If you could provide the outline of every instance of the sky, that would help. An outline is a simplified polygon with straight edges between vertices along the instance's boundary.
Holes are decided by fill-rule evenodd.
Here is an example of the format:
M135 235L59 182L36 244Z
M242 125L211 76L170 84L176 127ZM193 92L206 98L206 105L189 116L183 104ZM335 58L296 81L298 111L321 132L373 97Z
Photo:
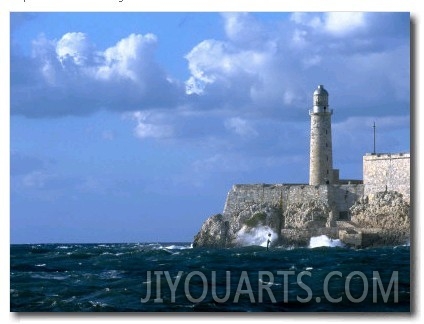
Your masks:
M329 106L332 110L333 163L343 179L362 179L362 155L373 150L373 123L376 123L376 151L393 153L410 151L410 13L370 12L278 12L220 13L216 12L104 13L12 12L10 16L10 238L12 243L119 242L190 242L208 217L223 210L227 193L235 183L307 183L309 174L309 134L313 92L320 83L329 91Z

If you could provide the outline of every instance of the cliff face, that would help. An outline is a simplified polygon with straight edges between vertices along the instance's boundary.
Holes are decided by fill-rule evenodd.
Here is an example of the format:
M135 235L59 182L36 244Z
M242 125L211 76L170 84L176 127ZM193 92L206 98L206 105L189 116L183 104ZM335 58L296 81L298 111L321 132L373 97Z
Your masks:
M277 207L264 203L253 204L237 212L229 214L227 213L212 216L205 221L201 229L194 239L193 246L196 247L220 247L218 248L241 246L249 245L249 241L260 245L267 240L267 234L270 233L277 238L277 233L281 227L281 215L280 211ZM262 238L258 237L260 231L264 232Z
M193 247L204 247L221 248L227 246L228 237L228 230L229 222L224 220L223 215L217 214L208 218L203 224L198 234L194 238Z
M379 193L356 199L347 213L351 215L349 222L338 222L339 214L340 199L346 200L346 195L334 194L340 188L332 186L278 185L258 185L242 186L238 185L232 188L228 195L224 213L212 216L206 220L193 242L193 247L208 247L219 248L252 245L260 245L265 246L270 233L271 235L271 245L307 246L311 237L325 234L334 239L339 238L339 230L345 229L346 223L349 223L349 233L355 233L361 238L357 246L372 245L402 244L409 239L409 204L403 199L401 194L392 191Z
M410 206L408 202L404 200L403 195L395 191L385 191L369 195L358 201L350 209L352 223L357 224L358 227L365 229L374 229L379 244L387 245L404 244L409 241L410 235Z
M305 196L303 200L298 197L290 203L281 199L269 200L265 202L255 202L244 198L240 199L236 207L230 208L227 203L224 213L212 216L206 220L193 242L193 247L232 247L250 245L259 245L266 246L268 235L271 234L271 245L285 244L290 245L306 245L309 237L318 232L322 234L323 230L317 232L317 229L329 227L332 222L333 212L328 203L318 195L315 197ZM270 197L282 197L274 192ZM229 194L230 199L234 199L234 194ZM315 187L313 191L320 192ZM262 197L261 201L267 200Z

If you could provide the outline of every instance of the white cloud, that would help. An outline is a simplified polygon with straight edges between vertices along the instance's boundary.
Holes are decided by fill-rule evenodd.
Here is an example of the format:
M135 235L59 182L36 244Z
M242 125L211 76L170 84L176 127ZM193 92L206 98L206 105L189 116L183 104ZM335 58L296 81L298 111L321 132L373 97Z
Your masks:
M54 67L50 61L45 61L41 68L41 72L45 80L49 85L54 86L56 83L57 79L56 75L56 71Z
M226 128L230 130L243 137L254 137L258 136L258 133L250 123L250 122L246 120L239 117L234 117L227 119L224 123Z
M302 61L303 64L305 68L307 68L318 65L319 64L322 62L323 58L321 55L313 55L309 57L305 57Z
M351 84L361 84L370 80L367 71L350 64L359 53L365 57L371 56L370 50L377 45L363 31L371 25L366 21L372 17L360 12L335 12L333 13L294 13L286 25L271 25L261 24L259 28L262 38L241 37L238 32L250 31L249 21L259 24L251 15L232 13L224 15L224 24L227 40L205 40L196 45L186 56L191 75L186 80L186 94L203 95L203 99L198 99L202 107L215 108L225 106L230 106L238 112L253 109L264 114L274 113L286 109L294 110L307 107L310 95L316 85L323 83L332 86L331 81L342 91L349 93ZM376 85L383 84L388 77L378 74L377 78L370 73ZM291 114L280 114L281 118L289 118ZM379 65L383 64L388 68L387 60L383 60ZM349 41L338 36L349 36ZM389 48L388 56L392 55ZM354 101L360 99L355 96ZM254 42L256 46L250 46Z
M189 64L189 69L192 75L186 83L187 87L187 93L202 93L207 84L212 84L219 78L223 80L222 76L229 76L243 69L243 62L240 61L240 53L229 47L229 44L221 41L211 40L205 40L194 47L186 56L186 58Z
M362 12L338 12L316 13L308 13L296 12L291 15L290 20L294 22L295 24L307 27L311 29L316 33L328 33L337 36L342 36L361 29L366 26L366 13ZM299 40L299 32L298 30L295 39Z
M103 51L94 52L94 46L90 44L85 34L80 32L72 32L64 34L56 45L56 52L58 60L65 69L64 63L68 60L80 67L80 71L84 77L105 80L110 80L114 78L121 78L128 79L134 82L139 82L145 77L145 73L154 62L153 54L157 43L156 35L150 34L143 35L139 34L131 34L117 42L114 46L110 47ZM88 62L90 56L95 56L94 62Z
M55 41L49 40L42 34L32 41L32 59L37 63L36 67L40 73L43 80L47 82L50 86L54 86L56 82L56 68L54 64L56 58L55 53L55 49L56 45Z
M297 24L304 25L315 29L318 28L322 27L324 23L320 14L309 13L303 12L296 12L291 15L290 20L296 23Z
M326 31L335 35L343 36L349 33L365 27L366 23L365 16L367 15L363 12L329 12L324 15L325 22L324 23L324 27Z
M121 40L114 46L107 49L102 53L98 54L104 58L104 63L96 69L96 77L108 80L115 77L120 77L127 78L135 82L138 82L144 77L143 72L152 62L152 52L156 46L157 40L156 36L152 34L146 34L145 36L138 34L132 34Z
M207 40L200 43L191 50L186 56L191 74L189 78L186 82L186 93L191 94L208 95L208 98L215 98L219 101L226 99L224 105L229 105L233 101L243 102L248 103L260 97L263 90L268 91L265 87L274 82L270 78L274 72L268 74L275 52L275 44L271 42L263 44L259 49L241 48L237 47L235 43L212 40Z
M54 176L45 172L45 171L40 170L36 170L36 171L31 172L22 177L22 182L23 186L27 188L35 188L39 189L45 187L47 182L53 178L54 178Z
M229 40L238 45L247 48L253 48L266 42L267 36L264 32L263 27L259 22L255 20L253 16L247 13L240 13L232 12L222 14L224 21L224 28L227 36Z
M114 45L104 50L95 50L94 45L90 43L87 36L80 32L70 32L65 34L57 41L47 39L42 35L33 42L33 50L32 57L29 63L18 56L12 58L12 71L11 75L12 89L11 113L19 113L29 116L46 116L85 115L99 110L130 111L155 108L172 107L184 93L181 83L169 77L156 61L155 56L157 41L156 35L150 34L132 34L120 40ZM20 66L27 66L24 73ZM30 76L25 78L20 75Z
M307 112L314 87L318 84L324 83L331 93L331 103L336 109L343 107L345 116L371 113L366 110L382 98L394 104L388 108L394 111L396 101L409 102L409 68L405 66L408 44L381 48L374 34L354 33L371 27L372 14L338 12L334 13L295 13L287 20L282 20L275 23L259 23L254 14L238 13L222 14L225 39L206 39L193 46L185 57L190 75L186 77L185 84L169 77L156 61L155 56L158 40L154 34L131 34L102 50L95 51L86 34L75 32L66 33L58 42L41 37L34 44L33 61L40 73L23 87L12 87L12 113L20 113L29 116L59 116L69 114L87 114L101 109L138 112L133 117L136 122L134 133L139 138L195 137L202 138L221 138L215 134L227 129L241 138L262 131L257 125L261 119L274 118L281 120L301 120ZM223 111L219 118L215 116L212 123L205 115L206 111ZM200 117L196 118L183 115L182 111L176 112L183 105L193 116L196 112ZM173 108L161 118L157 112L165 108ZM390 15L379 20L391 21ZM347 37L334 37L342 34ZM361 111L355 107L364 107Z
M170 138L173 134L173 130L172 126L160 123L156 124L151 121L149 121L149 117L151 117L151 113L147 112L137 111L132 114L132 118L137 122L136 126L134 130L135 137L142 139L149 138L154 138L158 139L163 138Z
M295 29L293 33L292 40L293 44L299 47L304 47L307 45L308 45L307 37L308 35L307 31L299 29Z
M224 26L226 33L226 34L229 38L234 40L238 38L240 34L244 32L244 27L245 25L243 21L248 15L247 13L227 13L222 15L225 19Z
M208 40L200 43L191 50L185 57L189 63L188 67L192 75L185 83L186 85L186 94L202 94L207 84L213 83L216 79L214 71L218 69L221 62L221 58L223 55L223 43L212 40Z
M304 21L307 14L303 12L295 12L290 16L290 20L298 24L302 24Z
M63 64L61 65L65 64L65 61L69 59L75 64L80 66L85 64L90 54L90 45L87 39L85 34L80 32L70 32L63 35L61 39L56 43L56 49L57 59Z

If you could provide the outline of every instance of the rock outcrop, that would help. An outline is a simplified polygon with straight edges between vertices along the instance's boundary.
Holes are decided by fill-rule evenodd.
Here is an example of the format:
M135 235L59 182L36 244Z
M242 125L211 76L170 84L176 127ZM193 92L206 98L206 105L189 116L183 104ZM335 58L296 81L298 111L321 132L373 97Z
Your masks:
M194 239L193 247L232 247L250 245L265 245L268 234L272 234L272 245L276 245L281 244L295 246L307 244L309 238L316 233L323 234L327 234L327 232L318 229L325 228L329 223L329 216L333 214L329 205L319 200L311 200L301 203L298 202L287 205L284 209L280 206L268 203L248 204L239 210L234 212L215 215L207 219Z
M327 220L329 216L331 211L330 207L327 203L320 200L310 200L305 202L289 203L284 213L285 226L283 227L290 229L300 229L322 227L326 227Z
M227 246L228 237L228 232L229 222L224 220L223 215L219 214L210 217L203 223L202 227L199 232L194 238L193 247L203 247L222 248Z
M272 241L271 245L300 246L307 246L312 236L326 235L331 238L344 240L349 245L360 247L370 246L403 244L409 240L410 230L409 203L403 199L403 195L395 191L385 191L362 197L355 202L349 211L350 220L338 221L338 214L335 202L318 198L297 199L284 204L275 200L270 202L263 201L255 203L242 198L236 208L226 209L223 214L214 215L207 219L198 233L194 238L193 247L224 248L251 245L260 245L265 246L270 233Z
M366 196L355 203L350 209L351 221L365 233L373 231L375 234L373 245L390 245L403 244L410 240L410 205L403 198L402 194L395 191L384 191Z
M220 247L218 248L241 246L246 245L250 233L252 237L255 231L260 228L267 229L271 232L278 232L281 228L281 212L275 207L264 203L262 204L253 204L248 206L237 213L229 214L220 214L209 217L204 223L198 233L194 238L193 247ZM263 239L266 241L266 234Z

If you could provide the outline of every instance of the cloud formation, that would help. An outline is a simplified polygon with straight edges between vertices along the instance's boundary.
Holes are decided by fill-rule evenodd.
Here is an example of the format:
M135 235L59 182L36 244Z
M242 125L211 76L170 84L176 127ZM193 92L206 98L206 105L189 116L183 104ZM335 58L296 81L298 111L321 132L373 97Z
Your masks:
M136 126L134 130L135 137L142 139L147 138L154 138L158 139L165 138L170 138L173 134L173 130L172 126L162 123L157 120L161 119L159 114L154 115L149 112L138 111L131 114L132 119L136 121ZM153 121L149 121L149 119L153 119Z
M180 89L178 83L171 81L163 70L155 61L155 55L157 40L153 34L132 34L103 51L96 50L94 44L90 43L88 36L81 32L68 32L58 40L50 40L42 35L37 39L33 41L31 58L16 55L12 55L11 65L12 69L11 78L12 91L11 108L12 114L22 114L29 117L56 117L66 115L86 115L101 110L108 110L121 112L142 109L173 107L178 100Z
M330 12L322 14L297 12L292 14L291 19L293 21L297 24L312 28L319 33L328 33L337 36L344 36L358 31L366 27L367 12Z
M206 38L194 44L185 56L188 77L184 79L169 75L157 61L158 37L153 33L131 34L104 49L98 49L84 32L68 32L57 40L41 35L32 42L32 57L21 56L12 51L11 76L12 88L11 113L34 117L58 117L66 115L86 115L102 110L126 113L133 122L133 135L139 139L170 140L201 145L210 149L210 156L204 160L213 161L221 154L254 154L265 157L256 161L280 161L277 157L282 154L297 156L302 153L307 158L307 147L302 146L308 137L308 111L312 103L312 92L318 84L324 84L330 93L330 103L335 112L335 126L360 117L367 121L384 116L388 118L409 118L409 14L344 12L324 13L297 13L282 15L280 20L259 20L255 14L241 13L221 14L223 35L221 39Z
M242 111L253 109L263 113L283 116L287 119L293 116L293 110L297 111L294 116L299 119L300 109L306 109L311 103L311 92L317 84L324 83L328 89L337 88L338 93L331 99L334 106L343 106L349 114L358 114L354 107L359 105L364 106L396 100L397 106L391 105L386 108L391 114L405 114L405 110L401 111L398 106L402 104L407 108L409 101L409 68L405 64L409 55L409 40L406 32L403 36L403 41L399 43L399 34L383 35L388 44L381 42L382 37L374 37L381 32L373 20L378 20L379 24L386 25L395 17L391 14L383 14L334 12L332 13L295 13L284 24L274 25L261 25L251 16L244 14L225 14L223 17L227 40L206 39L194 47L186 56L191 75L186 84L188 93L202 96L202 103L212 105L230 104L234 110ZM257 25L261 26L256 29L262 34L262 38L256 36L251 27ZM404 19L403 31L408 31L409 20ZM361 110L359 114L365 114L366 110ZM389 48L388 43L396 45ZM379 98L374 101L377 92ZM216 98L225 98L221 102Z
M63 67L65 65L67 60L70 60L72 64L79 66L83 66L87 61L91 52L89 44L85 34L80 32L75 33L68 33L64 35L56 44L56 50L57 58Z
M406 14L347 12L309 13L296 12L278 21L265 22L257 19L254 14L242 13L222 13L222 26L226 37L222 39L205 39L192 47L185 57L189 76L185 81L167 74L165 68L159 65L156 58L158 39L153 33L131 34L105 49L98 49L84 32L74 31L65 34L57 40L41 35L32 42L32 57L21 56L13 47L11 63L11 80L12 90L11 113L33 117L44 117L88 114L101 110L107 110L120 112L169 108L174 109L185 106L195 110L230 109L241 114L247 111L264 116L281 116L286 119L297 118L310 104L310 93L317 84L324 83L328 89L337 88L338 94L331 93L334 106L342 106L351 114L357 111L351 107L372 105L381 100L391 102L409 104L409 69L404 58L409 56L409 20ZM388 107L394 115L400 110ZM396 28L390 27L394 22L401 27ZM373 102L376 92L379 97ZM363 91L370 87L374 91Z

